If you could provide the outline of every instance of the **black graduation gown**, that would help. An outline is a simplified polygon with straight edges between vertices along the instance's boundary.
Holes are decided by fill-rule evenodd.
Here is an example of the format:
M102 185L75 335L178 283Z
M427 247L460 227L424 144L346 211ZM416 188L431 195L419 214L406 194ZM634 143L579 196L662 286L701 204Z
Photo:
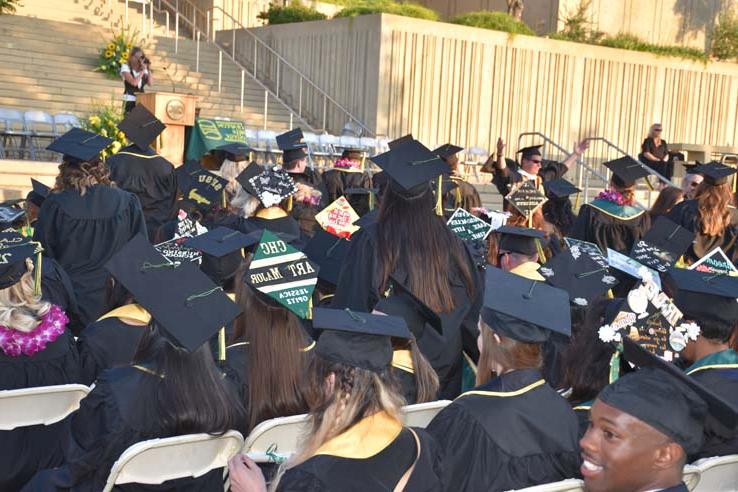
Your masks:
M324 172L322 176L325 188L328 196L327 203L329 204L344 195L360 217L369 211L369 195L345 195L345 191L352 188L369 189L372 187L372 178L368 173L357 170L347 170L338 168L334 168Z
M164 158L158 155L151 149L143 151L134 145L130 145L108 158L106 162L110 169L112 179L118 187L134 194L138 197L145 217L147 230L150 238L154 238L159 227L176 216L177 210L176 204L178 188L174 166Z
M64 464L57 468L39 472L23 489L29 491L55 491L96 492L102 490L113 464L127 448L136 443L150 439L168 437L162 428L162 418L158 413L152 400L138 397L139 390L147 378L156 378L160 376L130 366L107 370L101 373L94 388L86 398L82 400L79 410L70 416L66 432L62 441L64 452ZM120 486L115 490L126 491L211 491L222 490L222 469L216 469L196 479L180 479L166 482L160 485L148 485L130 484Z
M71 279L64 269L54 260L48 257L42 256L42 298L62 308L65 312L70 320L68 327L74 334L78 334L84 329L84 325L81 323L79 310L76 296Z
M468 249L464 245L468 263L473 274L475 298L470 299L459 272L451 271L449 279L456 309L449 313L439 313L442 323L442 335L432 329L425 329L417 338L418 347L438 374L440 386L439 391L439 399L452 399L460 393L462 372L462 350L471 356L474 361L478 358L477 340L478 332L477 325L483 297L483 280ZM352 236L350 248L341 270L332 306L339 309L347 307L362 312L371 312L380 298L376 252L376 233L379 223L374 223L360 230ZM399 282L407 282L407 273L398 271L393 273Z
M507 177L495 168L492 181L500 194L504 197L510 193L513 185L524 180L523 176L518 170L518 166L514 161L506 160L508 172ZM544 182L560 178L568 171L568 167L561 163L554 161L545 161L545 165L541 167L538 173L540 180Z
M258 216L264 212L263 208L254 216L246 218L230 214L218 220L213 226L223 226L248 234L258 230L268 229L272 232L296 238L295 240L288 242L299 249L303 248L307 242L307 238L302 232L298 223L292 216L277 214L272 219L271 214L263 216ZM205 225L210 227L210 223Z
M42 243L46 255L56 260L67 271L75 290L82 323L86 325L96 320L105 310L106 281L109 275L103 267L113 255L138 233L146 235L146 226L139 202L136 196L120 189L98 184L88 188L84 196L73 190L50 194L42 205L33 238Z
M60 439L64 426L63 421L48 426L38 425L20 428L9 431L0 431L0 491L18 491L33 475L37 470L57 466L62 463L63 457ZM62 335L47 345L45 349L31 356L9 357L0 350L0 390L7 390L56 385L83 383L79 358L73 337L67 329Z
M411 431L405 428L383 449L367 458L351 458L351 448L340 457L329 453L317 454L284 474L277 488L277 492L344 492L348 491L357 492L391 491L414 462L417 455L417 446ZM442 458L440 450L432 438L423 429L414 429L420 442L420 455L404 490L408 492L427 492L444 490L441 481ZM385 429L375 428L372 433L379 434ZM352 434L353 427L339 437ZM354 439L359 440L361 434L357 433Z
M303 173L294 173L288 172L296 183L308 186L320 192L322 197L317 205L310 205L299 203L294 199L291 214L299 224L301 229L307 236L312 237L313 231L317 223L314 216L329 204L327 191L324 185L322 178L318 173L308 167Z
M695 233L695 240L684 255L688 264L692 264L719 246L734 264L738 261L738 210L730 206L730 225L720 236L706 236L700 232L698 223L699 217L697 200L687 200L678 204L667 214L667 218Z
M450 491L504 491L576 477L580 466L577 418L566 400L546 384L537 370L527 369L508 373L462 395L438 414L429 425L427 429L440 445L445 455L443 467L445 483Z
M456 187L445 194L443 198L444 211L449 218L457 208L462 208L471 214L473 206L481 206L481 199L478 192L474 186L459 176L452 175L448 177L444 177L444 183L448 180L456 184Z

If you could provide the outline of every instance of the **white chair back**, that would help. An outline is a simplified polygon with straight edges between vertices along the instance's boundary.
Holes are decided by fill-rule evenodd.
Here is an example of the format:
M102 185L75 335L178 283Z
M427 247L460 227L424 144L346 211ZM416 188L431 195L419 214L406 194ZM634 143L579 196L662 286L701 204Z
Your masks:
M693 491L697 486L700 480L700 471L697 467L687 464L683 469L683 475L682 479L689 491Z
M48 386L11 390L0 391L0 430L12 430L16 428L42 424L49 425L60 421L79 408L80 402L90 391L89 387L78 384Z
M411 427L425 428L437 414L451 402L450 400L439 400L437 401L404 406L402 410L404 425Z
M113 465L103 492L110 492L115 485L131 483L150 484L160 484L169 480L190 477L199 477L216 468L227 467L228 460L241 450L244 439L238 431L229 431L220 436L212 436L208 434L195 434L143 441L130 446Z
M700 473L699 481L694 489L695 492L734 492L738 490L738 454L725 456L708 458L699 460L691 465L698 469Z
M248 455L257 462L270 462L285 459L297 452L300 440L307 430L308 417L305 413L300 415L276 418L265 421L256 426L247 437L244 444L243 453Z
M577 479L567 479L562 481L529 487L522 489L516 489L515 492L579 492L584 491L584 481Z

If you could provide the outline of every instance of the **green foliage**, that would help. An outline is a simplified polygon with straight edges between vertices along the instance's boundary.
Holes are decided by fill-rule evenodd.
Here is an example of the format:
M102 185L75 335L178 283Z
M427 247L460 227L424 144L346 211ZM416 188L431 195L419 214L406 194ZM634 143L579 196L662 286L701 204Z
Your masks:
M335 16L336 18L383 13L416 18L434 21L438 21L439 17L438 13L431 9L412 3L399 3L389 0L353 0L346 2L347 7L338 12Z
M634 35L621 33L613 37L605 37L596 44L603 46L651 53L662 56L670 56L704 62L708 62L708 57L703 51L698 49L679 46L667 45L657 45L646 42Z
M283 6L271 4L268 10L260 13L257 17L270 25L319 20L325 20L327 17L322 13L312 8L303 5L298 2L294 2L289 5Z
M731 9L727 9L726 11L720 14L718 23L713 34L711 50L712 55L719 60L735 60L738 56L738 16L735 11Z
M81 122L84 129L101 135L113 139L113 143L101 153L103 159L118 152L124 146L128 144L124 133L116 127L123 120L122 104L98 105L82 122Z
M524 23L503 12L481 11L464 14L451 19L451 23L517 34L535 36L535 32Z
M105 46L101 48L98 60L98 64L95 70L100 71L111 77L120 78L120 69L121 65L127 63L128 56L131 49L134 46L138 31L130 32L127 28L114 35L112 39L107 42Z
M0 0L0 15L5 14L15 14L17 6L22 6L19 0Z
M583 43L596 44L604 37L604 33L592 29L592 25L587 16L587 12L591 5L591 0L581 0L577 7L563 19L564 27L560 32L551 34L549 37L553 39L563 40Z

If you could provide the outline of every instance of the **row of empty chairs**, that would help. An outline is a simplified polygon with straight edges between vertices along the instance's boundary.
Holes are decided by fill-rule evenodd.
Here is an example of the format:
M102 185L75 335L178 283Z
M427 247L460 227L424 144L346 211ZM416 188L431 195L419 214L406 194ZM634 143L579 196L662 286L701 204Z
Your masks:
M20 159L28 158L32 160L41 160L42 157L51 158L45 148L52 140L74 127L80 127L80 119L73 114L63 113L52 115L43 111L27 111L23 112L15 109L0 108L0 158L10 158L14 157Z

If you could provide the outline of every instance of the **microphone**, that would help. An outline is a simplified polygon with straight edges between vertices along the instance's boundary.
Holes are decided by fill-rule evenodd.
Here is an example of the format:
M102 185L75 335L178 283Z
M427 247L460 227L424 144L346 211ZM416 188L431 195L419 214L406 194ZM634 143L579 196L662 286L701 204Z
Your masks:
M165 66L167 67L163 67L163 69L166 74L169 81L170 81L172 90L171 91L172 93L176 93L176 88L175 83L173 79L168 70L169 66Z

